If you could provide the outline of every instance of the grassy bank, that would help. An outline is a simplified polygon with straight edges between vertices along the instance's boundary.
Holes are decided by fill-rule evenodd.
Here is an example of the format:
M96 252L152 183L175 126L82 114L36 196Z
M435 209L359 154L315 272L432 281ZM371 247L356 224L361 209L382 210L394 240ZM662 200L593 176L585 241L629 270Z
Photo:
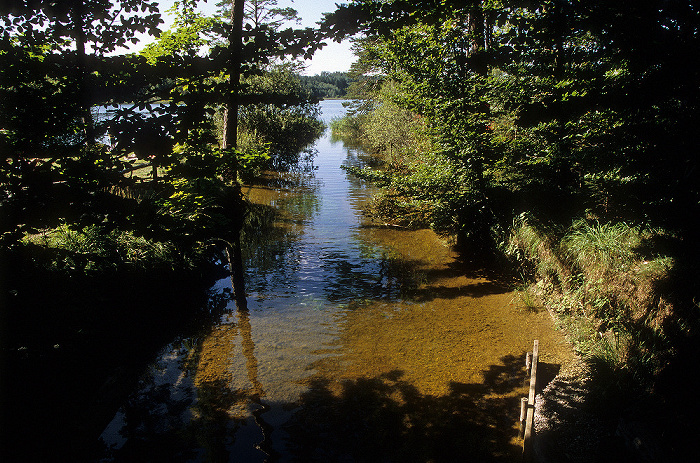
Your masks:
M517 262L522 274L532 283L522 289L523 301L531 307L548 307L567 330L578 352L593 364L630 375L641 386L650 386L674 354L673 339L681 331L687 331L689 321L682 316L671 285L679 264L672 254L661 246L661 241L672 242L674 238L666 235L661 231L645 230L622 223L608 224L591 221L579 221L559 233L521 217L514 226L506 252Z
M651 453L649 462L670 457L674 461L683 461L698 452L693 448L692 424L699 405L692 395L699 385L692 373L698 351L698 307L692 296L697 290L697 264L680 239L661 230L644 229L623 223L604 223L593 220L580 220L565 229L544 225L522 215L514 224L506 251L521 272L524 283L520 289L523 302L533 310L548 309L588 367L583 380L590 391L586 405L598 418L610 436L628 447L637 445L636 454ZM633 436L625 442L625 434Z

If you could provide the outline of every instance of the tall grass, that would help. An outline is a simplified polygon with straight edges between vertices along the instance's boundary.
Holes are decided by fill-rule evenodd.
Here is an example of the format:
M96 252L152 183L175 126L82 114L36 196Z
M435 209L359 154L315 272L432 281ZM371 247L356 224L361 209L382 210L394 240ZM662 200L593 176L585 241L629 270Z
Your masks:
M568 260L580 270L587 273L600 275L608 272L623 271L629 268L640 258L636 250L642 245L642 238L638 228L629 225L625 223L603 224L596 222L576 221L571 230L561 242L561 247Z
M132 268L145 269L156 267L167 267L174 268L182 259L174 244L167 242L160 242L135 235L131 232L115 230L105 231L99 227L93 225L77 230L63 226L37 234L25 236L23 242L28 245L40 246L46 249L58 251L58 256L47 265L56 270L76 270L88 273L116 269L125 265Z
M582 220L577 221L560 237L522 216L515 222L506 251L513 258L522 263L536 283L530 286L529 290L549 307L569 336L576 350L596 368L612 372L626 372L643 382L648 382L660 368L662 359L670 348L662 328L664 319L671 311L659 293L660 283L668 279L674 262L668 255L650 253L647 244L662 231L644 230L625 223L604 223Z

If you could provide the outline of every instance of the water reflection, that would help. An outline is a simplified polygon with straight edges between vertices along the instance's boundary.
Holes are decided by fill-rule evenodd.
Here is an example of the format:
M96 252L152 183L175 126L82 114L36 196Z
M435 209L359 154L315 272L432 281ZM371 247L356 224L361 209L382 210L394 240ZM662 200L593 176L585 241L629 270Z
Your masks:
M511 438L517 434L518 397L524 393L522 355L536 338L550 346L558 342L547 315L518 310L506 288L481 275L468 276L451 249L430 231L405 231L375 226L365 220L360 211L368 193L362 181L347 177L340 164L361 165L361 156L326 137L319 142L314 167L278 176L270 175L260 184L243 188L254 207L243 240L250 311L237 311L229 300L218 321L197 336L169 346L129 402L125 405L102 437L113 447L109 457L116 461L162 460L167 461L511 461L517 453ZM222 294L231 283L225 278L213 289ZM337 112L343 109L338 102L324 102L324 107Z
M252 329L248 310L243 311L238 310L238 325L241 333L242 351L246 361L246 368L249 380L252 386L249 402L255 405L256 409L252 413L255 423L260 429L262 436L262 440L253 447L263 452L267 457L271 457L274 453L271 440L272 426L265 421L263 414L270 410L270 407L260 400L265 394L262 385L258 378L258 362L255 356L255 348L252 336Z
M196 433L197 444L202 447L204 461L228 461L236 429L252 417L260 431L260 437L255 449L269 455L269 429L260 415L266 408L261 401L265 394L263 387L258 378L258 362L256 358L251 326L248 311L240 310L235 313L238 319L237 324L232 321L233 313L227 316L225 322L220 324L202 343L195 369L195 384L197 400L193 408L195 416L191 426ZM240 337L240 352L244 357L248 383L244 383L241 376L236 374L236 341Z
M253 203L249 228L244 234L244 256L247 269L247 283L250 292L260 298L267 294L297 294L324 298L333 303L346 302L357 299L386 299L406 297L425 280L425 274L416 263L394 251L363 238L367 225L361 222L355 205L348 210L348 192L357 194L352 182L348 181L338 184L306 181L304 188L293 190L253 186L245 190L249 200Z
M246 359L246 368L248 373L248 377L252 385L252 397L259 401L260 397L264 396L264 391L262 385L258 379L258 365L254 351L255 346L252 337L252 328L250 322L249 311L238 311L238 316L239 320L238 325L241 332L242 346L242 352Z
M261 401L266 394L258 376L258 361L256 357L249 312L237 310L235 322L233 313L225 314L216 328L203 338L191 338L169 346L143 377L138 392L129 398L103 433L102 438L108 448L103 461L185 461L191 459L206 461L228 461L234 442L237 429L250 420L257 426L259 435L254 450L261 454L255 459L263 461L273 454L270 441L271 429L262 416L270 407ZM247 383L236 372L235 360L240 353L245 360Z

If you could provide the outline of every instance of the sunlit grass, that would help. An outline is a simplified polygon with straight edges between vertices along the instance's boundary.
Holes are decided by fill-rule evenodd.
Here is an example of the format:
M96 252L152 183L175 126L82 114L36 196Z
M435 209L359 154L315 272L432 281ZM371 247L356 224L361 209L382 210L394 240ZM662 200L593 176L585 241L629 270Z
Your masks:
M50 265L55 268L64 267L75 269L81 268L87 272L116 268L125 264L134 268L146 269L155 266L173 266L175 262L181 260L176 247L171 243L146 239L131 232L115 230L105 232L96 226L89 226L82 229L72 229L66 226L61 226L54 229L44 231L38 234L26 235L22 241L26 244L37 245L47 249L63 251L61 259L54 260Z
M603 223L583 220L577 221L557 240L557 235L522 217L514 226L506 252L522 265L536 283L518 290L526 306L533 304L534 294L557 316L559 324L567 333L575 349L596 368L608 371L628 371L632 376L647 379L658 371L661 357L667 347L667 338L661 327L670 310L659 291L660 283L667 280L674 265L674 258L659 252L655 253L650 244L654 238L662 235L664 231L646 230L624 223Z
M562 250L568 259L580 269L590 273L595 273L599 275L608 271L621 271L630 267L638 258L636 250L642 244L642 238L639 229L624 223L605 224L580 221L573 225L573 230L565 236L561 243Z

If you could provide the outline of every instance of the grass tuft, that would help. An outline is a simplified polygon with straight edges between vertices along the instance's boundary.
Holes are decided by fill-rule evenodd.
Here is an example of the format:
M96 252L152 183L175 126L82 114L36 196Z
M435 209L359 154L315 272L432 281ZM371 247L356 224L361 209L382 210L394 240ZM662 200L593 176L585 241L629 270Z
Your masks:
M557 235L524 216L515 221L506 252L530 272L528 278L536 282L520 291L525 306L533 305L531 295L536 294L539 300L557 316L559 324L567 333L575 348L595 369L628 374L640 384L649 384L664 365L662 359L670 355L669 339L663 329L665 322L673 313L673 309L660 292L670 277L675 259L661 253L655 254L648 245L661 235L662 231L646 230L624 223L603 223L581 220L573 223L572 227L557 241Z

